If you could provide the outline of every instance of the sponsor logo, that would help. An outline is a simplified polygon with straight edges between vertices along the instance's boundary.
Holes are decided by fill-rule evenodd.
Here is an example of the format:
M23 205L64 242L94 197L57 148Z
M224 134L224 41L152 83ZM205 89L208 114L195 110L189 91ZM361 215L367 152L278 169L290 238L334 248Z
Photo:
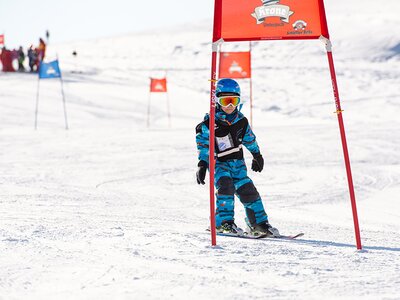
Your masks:
M241 74L242 76L246 76L247 74L247 72L244 72L242 67L235 61L234 60L228 70L230 74L232 74L236 72Z
M242 72L243 70L241 66L235 61L233 61L229 69L229 73L231 73L231 74L235 72L243 73Z
M304 20L296 20L292 25L294 31L288 31L287 34L290 35L298 35L310 34L314 33L310 30L306 30L307 24Z
M164 86L161 84L159 83L155 85L155 90L162 90L160 91L164 90Z
M57 74L56 70L51 66L50 65L46 71L46 74L49 75L53 75Z
M256 19L257 23L258 24L262 24L267 18L272 17L279 17L283 23L289 23L289 19L290 17L294 12L290 10L290 6L278 4L280 0L261 0L263 4L262 6L256 7L254 12L251 15Z
M304 21L302 20L298 20L292 24L293 28L297 31L301 31L305 30L305 29L307 25L308 24Z

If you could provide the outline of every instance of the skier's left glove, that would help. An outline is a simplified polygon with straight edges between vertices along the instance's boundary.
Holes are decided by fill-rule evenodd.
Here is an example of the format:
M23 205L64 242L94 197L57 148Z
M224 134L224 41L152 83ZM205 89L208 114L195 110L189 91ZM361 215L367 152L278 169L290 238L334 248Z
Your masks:
M258 152L256 153L252 153L253 157L251 169L256 172L261 172L263 169L264 165L264 161L262 155Z
M206 169L207 171L208 163L206 161L200 160L198 164L198 169L196 173L197 183L200 184L204 185L205 183Z

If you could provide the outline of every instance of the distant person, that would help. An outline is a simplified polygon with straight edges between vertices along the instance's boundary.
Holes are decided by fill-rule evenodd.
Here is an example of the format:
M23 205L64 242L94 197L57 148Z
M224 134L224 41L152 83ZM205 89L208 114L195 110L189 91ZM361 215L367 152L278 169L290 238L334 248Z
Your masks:
M25 71L24 63L25 59L25 54L21 45L18 50L18 71L23 72Z
M30 72L34 72L36 71L35 68L37 61L37 53L35 48L34 50L32 45L31 45L28 51L28 56L29 62Z
M37 49L38 58L39 62L43 61L43 60L45 57L46 48L46 44L42 38L40 38L39 41L39 45Z
M11 49L11 57L12 61L15 60L19 61L18 60L18 56L19 57L18 51L17 49L13 49L12 51Z

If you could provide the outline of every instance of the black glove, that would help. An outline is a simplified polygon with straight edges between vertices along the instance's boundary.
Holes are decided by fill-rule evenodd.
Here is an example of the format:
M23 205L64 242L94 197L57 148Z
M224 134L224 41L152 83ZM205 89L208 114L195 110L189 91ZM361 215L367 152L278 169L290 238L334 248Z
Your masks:
M256 172L261 172L263 170L264 162L262 155L258 152L259 153L253 153L253 156L252 165L251 169Z
M199 184L203 184L204 186L205 182L206 170L207 170L208 164L206 161L201 160L198 164L198 169L196 173L197 183Z

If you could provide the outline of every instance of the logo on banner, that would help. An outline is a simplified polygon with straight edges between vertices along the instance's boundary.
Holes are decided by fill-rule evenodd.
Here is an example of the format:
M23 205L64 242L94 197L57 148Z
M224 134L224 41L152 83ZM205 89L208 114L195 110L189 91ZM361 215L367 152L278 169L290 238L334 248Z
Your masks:
M255 7L255 11L251 15L257 20L257 24L261 24L269 17L279 17L283 23L289 23L289 19L290 17L294 12L290 10L290 6L278 4L280 0L261 0L263 4L264 5L256 8Z
M158 90L163 91L164 90L164 86L160 83L157 83L154 88L156 89L154 90Z
M242 76L246 76L247 74L247 72L243 72L243 68L235 61L234 60L229 68L229 73L232 74L236 72L241 74Z
M49 75L53 75L57 74L57 71L51 66L50 65L46 71L46 74Z
M307 24L306 22L302 20L297 20L299 21L294 22L292 26L293 26L293 28L297 31L302 31L306 29Z
M310 34L314 33L310 30L306 30L307 24L305 21L301 20L297 20L292 24L294 31L288 31L287 34L290 35L297 35Z

